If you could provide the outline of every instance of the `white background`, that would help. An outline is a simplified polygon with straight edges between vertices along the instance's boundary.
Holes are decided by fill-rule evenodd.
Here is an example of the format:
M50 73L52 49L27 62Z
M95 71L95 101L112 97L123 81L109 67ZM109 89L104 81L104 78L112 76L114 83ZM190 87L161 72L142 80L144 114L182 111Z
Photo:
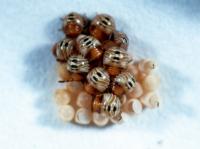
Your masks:
M197 149L200 145L199 141L200 135L200 103L199 94L200 88L199 84L200 68L200 1L196 0L169 0L165 1L157 0L112 0L84 0L62 0L58 1L50 0L0 0L0 149L37 149L98 148L112 148L157 149L180 149ZM53 92L56 87L56 81L55 62L50 51L52 45L57 41L63 37L63 34L57 31L61 24L59 18L72 11L75 11L86 14L90 17L94 17L96 13L109 13L115 18L118 29L124 31L128 36L130 40L130 46L129 50L135 57L149 57L156 60L159 67L158 71L162 79L162 83L160 93L163 100L160 108L155 110L146 110L140 115L127 119L125 123L100 129L88 127L82 127L71 124L63 124L57 119L54 105L52 99Z

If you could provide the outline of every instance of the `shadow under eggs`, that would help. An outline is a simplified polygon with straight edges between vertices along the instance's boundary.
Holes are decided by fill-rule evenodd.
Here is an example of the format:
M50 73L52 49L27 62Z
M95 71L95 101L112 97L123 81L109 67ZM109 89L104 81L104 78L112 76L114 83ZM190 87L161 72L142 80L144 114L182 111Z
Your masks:
M54 57L52 56L51 49L52 45L47 45L35 47L30 53L26 54L24 59L24 63L26 66L26 70L24 78L25 83L33 90L33 93L39 94L34 103L35 103L34 106L38 109L40 110L41 114L39 115L37 120L40 125L50 125L54 127L59 127L59 123L57 119L56 110L56 108L53 100L53 96L57 83L58 85L57 80L56 63Z

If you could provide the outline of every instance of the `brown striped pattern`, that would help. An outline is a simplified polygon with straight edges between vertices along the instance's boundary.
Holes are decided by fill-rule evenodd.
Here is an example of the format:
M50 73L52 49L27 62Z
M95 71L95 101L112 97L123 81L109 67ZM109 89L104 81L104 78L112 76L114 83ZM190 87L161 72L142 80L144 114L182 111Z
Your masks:
M105 51L103 62L106 65L113 66L121 68L125 68L123 69L127 68L129 61L130 63L130 58L126 50L123 49L118 47L113 47L109 48L109 49Z
M68 38L66 38L62 40L57 44L56 51L56 57L59 59L63 60L67 60L67 59L70 55L72 52L74 48L74 41Z
M123 88L126 92L130 92L134 89L135 85L135 79L133 75L131 73L127 72L124 72L120 74L114 79L114 83L115 83L123 87Z
M63 26L65 26L69 23L73 23L77 24L82 27L84 26L84 19L83 18L80 14L73 12L69 14L63 18Z
M86 56L89 51L93 48L95 48L101 45L101 43L95 38L91 36L83 35L79 35L77 39L77 42L78 48L80 52L83 56Z
M107 114L112 117L116 117L118 114L119 116L121 105L120 99L115 95L110 93L105 93L104 95L103 93L102 104L102 111L106 113Z
M104 30L107 34L111 34L115 29L115 23L112 17L106 14L99 14L101 15L97 15L94 19L91 24L95 26L97 26Z
M108 87L110 82L110 78L107 72L101 67L97 67L93 69L88 73L87 78L88 82L95 88L101 92L105 91Z
M73 55L71 56L70 56L67 62L67 70L71 71L69 72L79 73L84 72L88 72L89 70L89 64L88 60L83 57L84 56L78 55Z

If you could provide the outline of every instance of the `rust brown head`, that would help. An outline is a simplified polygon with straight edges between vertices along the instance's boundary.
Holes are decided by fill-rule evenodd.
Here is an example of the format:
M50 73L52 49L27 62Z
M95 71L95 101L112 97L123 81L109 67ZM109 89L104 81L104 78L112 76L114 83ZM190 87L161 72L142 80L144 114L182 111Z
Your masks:
M77 46L76 46L78 50L79 50L81 54L89 59L89 61L92 61L98 59L102 56L103 53L100 46L101 46L101 43L95 38L91 36L83 35L79 35L77 39L76 40Z
M92 20L90 28L90 34L99 40L102 41L109 39L113 32L114 32L115 28L115 24L114 20L110 15L104 14L100 14L98 15Z
M52 49L53 54L56 58L57 60L62 62L66 62L69 56L74 52L75 48L75 43L73 39L67 38L65 38L63 39L54 45Z
M129 41L127 35L125 33L117 31L115 31L113 35L114 37L113 36L114 40L114 41L119 47L124 49L127 50L128 48Z
M83 31L84 25L84 19L80 14L73 12L64 17L63 22L63 30L65 34L69 37L76 37Z
M116 77L114 80L112 89L114 93L118 95L122 95L125 91L127 93L133 91L135 86L136 80L135 82L135 78L131 73L127 72L123 72L117 76Z

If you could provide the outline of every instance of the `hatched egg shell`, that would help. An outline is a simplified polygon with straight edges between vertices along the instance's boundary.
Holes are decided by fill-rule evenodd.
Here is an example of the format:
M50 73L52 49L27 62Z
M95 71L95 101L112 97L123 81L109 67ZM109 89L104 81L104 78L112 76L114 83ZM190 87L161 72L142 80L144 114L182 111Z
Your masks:
M127 101L127 97L124 93L124 95L122 95L121 99L121 103L122 105L126 103Z
M125 112L129 114L134 114L132 113L138 114L142 112L142 105L140 101L137 99L133 98L131 99L124 105L123 110Z
M143 108L141 102L139 100L135 99L131 99L129 102L131 106L131 110L136 114L140 114L141 113Z
M101 126L101 127L106 125L109 121L109 119L107 115L103 113L99 114L101 113L94 112L93 115L93 121L97 126Z
M77 110L75 117L75 122L77 122L79 124L85 125L90 124L92 117L92 115L90 111L84 108L81 108Z
M156 65L155 61L154 61L150 59L144 59L146 60L141 60L138 65L139 70L143 73L147 74L147 75L153 72L153 71L156 67Z
M132 98L136 98L140 97L143 93L143 90L141 85L138 81L137 83L136 81L134 90L128 93L127 95L129 99Z
M130 119L131 118L129 114L124 112L122 112L121 116L122 114L122 121L124 122L128 122ZM121 123L122 123L122 122L121 121Z
M144 80L142 81L142 85L145 91L147 92L156 91L154 90L158 89L160 82L160 80L158 76L154 74L153 74L146 76Z
M159 107L160 103L160 99L158 95L156 93L152 92L151 92L149 93L148 93L144 95L140 98L140 100L144 106L148 107L149 108L154 108Z
M110 121L115 124L119 124L123 123L123 113L122 113L116 117L110 118Z
M57 107L59 108L58 111L59 116L62 121L67 122L71 121L74 117L75 111L73 107L69 105L65 105Z
M128 121L130 119L130 115L124 112L121 113L121 117L120 121L119 121L114 118L110 118L110 121L115 124L122 124L124 122Z
M65 64L58 63L57 66L59 76L61 80L61 81L65 81L69 79L70 77L70 73L67 71L66 66Z
M66 89L57 89L55 93L55 100L58 105L66 105L70 102L71 98L70 95Z
M81 91L82 89L83 91L83 86L82 82L78 81L72 81L67 83L67 88L70 92L75 93L77 93Z
M145 73L139 72L141 73L138 73L136 80L141 83L142 83L147 76Z
M91 108L92 102L92 96L86 92L85 91L81 91L83 92L80 92L77 98L76 105L77 103L77 106L85 108Z
M136 64L134 64L130 63L128 66L127 70L131 73L135 75L135 77L138 73L138 68Z

